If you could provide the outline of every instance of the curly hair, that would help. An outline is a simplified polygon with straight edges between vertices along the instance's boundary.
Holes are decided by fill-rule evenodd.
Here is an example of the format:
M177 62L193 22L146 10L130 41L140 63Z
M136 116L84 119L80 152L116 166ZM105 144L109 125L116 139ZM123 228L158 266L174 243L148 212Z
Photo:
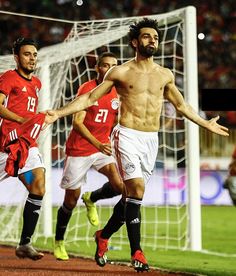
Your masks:
M161 32L159 28L158 29L158 24L157 20L152 19L148 18L144 18L140 21L130 25L128 34L129 38L129 44L134 50L134 48L132 44L132 40L134 39L138 39L138 38L140 34L140 29L143 28L152 28L156 30L158 34L159 40L160 43L161 39Z

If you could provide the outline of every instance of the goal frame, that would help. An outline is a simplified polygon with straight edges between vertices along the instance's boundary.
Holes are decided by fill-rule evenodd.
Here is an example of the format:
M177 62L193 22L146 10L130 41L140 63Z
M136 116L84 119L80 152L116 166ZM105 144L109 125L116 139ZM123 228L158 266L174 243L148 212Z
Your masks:
M189 221L188 225L189 237L189 249L195 251L200 251L202 248L201 225L201 213L200 190L200 157L199 134L199 130L198 126L189 121L186 122L187 128L186 135L188 143L187 148L187 156L188 161L187 165L188 197ZM192 6L187 7L163 14L146 16L146 17L158 19L160 25L171 22L176 16L183 17L185 22L184 27L184 35L185 39L184 46L185 65L184 80L185 100L198 112L198 82L197 59L197 47L196 8ZM43 213L41 217L43 228L43 236L48 237L53 236L52 198L52 184L51 169L52 159L50 154L52 147L52 127L50 126L40 136L39 145L46 167L46 193L43 202ZM38 63L39 69L38 74L42 82L42 95L39 102L39 110L46 110L56 107L51 105L51 96L52 98L50 75L50 60L54 53L58 48L62 49L69 46L61 43L56 45L46 47L39 50L39 55L41 58ZM5 55L1 60L3 63L1 67L1 71L7 70L15 66L13 58ZM61 55L58 61L67 62L68 56ZM127 18L131 22L144 16ZM92 21L83 21L79 22L73 22L74 26L81 23L88 23ZM73 42L78 50L80 41ZM117 39L125 34L117 32ZM31 17L49 20L48 18L33 16ZM102 22L105 20L97 20L93 22ZM106 39L104 39L104 44L106 43ZM109 19L111 21L117 19ZM74 55L73 52L69 55ZM49 19L56 21L56 19Z
M189 203L188 201L189 215L189 246L191 251L200 251L202 248L201 225L201 214L200 191L200 156L199 133L199 127L188 120L187 125L187 142L188 140L187 153L188 158L187 171L188 184L189 186L188 191ZM192 6L188 6L188 7L164 14L166 15L159 22L160 25L168 20L168 16L172 21L172 15L177 13L181 16L185 16L184 32L184 36L186 40L184 49L185 53L185 64L184 85L186 100L194 108L197 113L198 111L198 81L197 58L197 43L196 12L196 8ZM48 146L51 145L50 130L43 135L42 139L44 147L41 147L41 152L43 153L43 157L45 161L49 166L46 171L47 187L47 194L44 201L44 216L47 220L51 215L51 209L52 203L50 198L51 194L51 187L50 158L48 155ZM50 81L48 77L49 73L42 72L43 91L45 90L44 95L48 93L50 85L49 86ZM45 236L52 234L52 224L44 223L45 227ZM49 101L43 100L40 108L44 110L48 109L48 104L43 105ZM46 65L44 70L49 70ZM75 24L79 24L79 22L75 22Z

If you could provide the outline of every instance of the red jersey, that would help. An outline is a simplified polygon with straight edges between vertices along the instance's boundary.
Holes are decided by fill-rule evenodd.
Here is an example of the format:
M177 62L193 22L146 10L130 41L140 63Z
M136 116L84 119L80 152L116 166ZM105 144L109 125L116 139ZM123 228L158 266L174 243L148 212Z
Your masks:
M24 123L20 125L17 129L12 130L7 136L2 146L3 146L5 152L9 154L6 162L5 171L11 176L18 176L18 168L22 169L25 165L28 156L28 152L31 145L34 145L39 135L43 125L45 118L45 114L40 113L34 116L30 119Z
M86 109L86 115L83 123L88 129L95 138L102 143L108 143L110 134L117 115L118 114L119 102L116 90L113 86L111 91L98 100L94 105ZM66 154L70 156L88 156L99 151L99 150L90 143L77 132L73 128L66 142ZM83 84L78 90L77 95L81 95L86 93L90 91L97 86L96 80L92 80Z
M9 70L0 76L0 92L5 94L6 98L4 106L11 111L24 118L30 118L35 115L37 110L38 104L38 95L41 88L41 82L37 77L33 76L31 80L25 78L18 74L17 70ZM0 117L0 146L2 152L2 143L9 132L15 128L20 125L19 123L10 121L11 120L4 119Z

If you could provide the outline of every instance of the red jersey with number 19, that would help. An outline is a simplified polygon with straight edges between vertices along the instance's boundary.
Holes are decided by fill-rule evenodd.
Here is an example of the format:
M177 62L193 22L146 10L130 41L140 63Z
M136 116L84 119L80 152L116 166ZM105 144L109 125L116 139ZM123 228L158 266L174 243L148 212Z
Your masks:
M86 109L86 115L83 123L91 133L98 140L102 143L108 143L110 134L114 124L117 114L118 114L119 102L117 94L115 87L113 87L111 91L98 100L94 105ZM76 130L72 129L66 143L66 154L69 156L88 156L99 151L96 147L95 147L79 134ZM77 95L81 95L86 93L90 91L97 86L96 80L92 80L83 84L78 90Z
M38 94L41 88L41 84L40 80L36 77L32 75L31 81L23 77L15 70L9 70L0 76L0 93L5 94L6 98L4 105L7 109L11 111L24 118L30 118L35 115L37 110L38 104ZM2 143L8 133L19 125L19 123L10 121L11 120L4 119L0 117L0 147L1 151L3 151L2 147Z

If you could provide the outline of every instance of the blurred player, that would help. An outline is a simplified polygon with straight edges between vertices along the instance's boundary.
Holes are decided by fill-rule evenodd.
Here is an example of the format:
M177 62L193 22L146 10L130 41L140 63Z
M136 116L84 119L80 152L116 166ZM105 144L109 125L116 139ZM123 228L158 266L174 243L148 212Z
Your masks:
M175 85L174 76L170 70L159 65L154 62L153 57L157 51L160 40L160 31L156 20L144 18L137 23L130 25L129 38L130 45L135 52L135 57L124 63L109 70L104 79L103 83L85 95L81 95L67 105L56 110L48 111L46 122L48 124L53 122L61 117L69 115L84 109L91 105L115 86L120 98L120 105L119 122L113 130L111 137L113 147L120 173L125 184L127 193L125 209L125 219L131 251L131 262L135 270L140 271L149 271L149 266L141 248L141 206L146 184L151 176L156 160L158 149L158 133L160 126L160 118L164 98L172 103L178 113L179 113L193 122L213 132L224 136L228 136L228 128L217 124L218 116L209 120L205 120L194 111L190 105L185 102L182 95ZM95 259L98 265L103 266L107 263L105 254L108 249L108 240L123 224L123 206L116 205L112 216L105 227L101 230L97 231L95 237L97 247L95 255Z
M61 187L65 189L65 193L63 205L59 209L57 215L54 255L57 259L66 260L69 258L64 245L64 235L71 216L74 209L80 196L81 186L86 184L86 176L89 169L93 168L107 177L109 182L104 185L101 190L96 192L97 196L102 193L106 197L108 193L112 196L122 193L124 185L118 173L115 160L112 154L110 142L110 134L116 121L119 106L119 102L116 89L112 88L110 92L99 100L92 106L75 114L73 118L73 128L66 142L66 158L61 183ZM112 67L117 65L117 59L113 53L106 52L99 55L96 67L97 75L97 79L92 80L85 83L78 89L78 95L85 94L101 83L106 72ZM98 218L95 205L90 198L91 193L88 192L83 195L83 200L88 210L88 218L93 225L98 225Z
M228 175L224 183L224 188L227 189L228 189L229 193L230 196L234 205L236 206L236 146L233 152L231 161L228 168Z
M24 122L28 119L33 117L36 113L38 104L38 97L41 87L41 83L39 79L33 75L37 62L37 46L33 40L25 38L18 38L13 45L13 52L16 65L16 69L7 71L0 77L0 181L8 177L5 169L8 157L3 148L3 142L10 133L16 134L16 129ZM24 207L23 216L23 227L19 244L15 252L17 257L22 258L29 258L35 260L43 258L43 253L37 252L30 243L37 224L43 197L45 192L45 171L41 156L38 149L37 145L33 144L30 148L24 168L18 170L18 177L25 186L29 193Z

